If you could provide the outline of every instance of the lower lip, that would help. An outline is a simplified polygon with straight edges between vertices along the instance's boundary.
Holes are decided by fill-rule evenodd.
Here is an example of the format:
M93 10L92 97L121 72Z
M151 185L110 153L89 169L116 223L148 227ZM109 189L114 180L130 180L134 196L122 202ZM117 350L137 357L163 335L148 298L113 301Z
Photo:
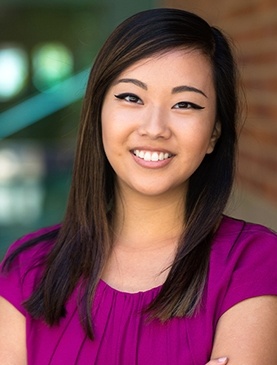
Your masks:
M138 157L132 153L131 153L136 163L141 166L145 168L154 169L156 169L164 167L171 163L173 157L170 157L164 160L152 161L146 161L143 159Z

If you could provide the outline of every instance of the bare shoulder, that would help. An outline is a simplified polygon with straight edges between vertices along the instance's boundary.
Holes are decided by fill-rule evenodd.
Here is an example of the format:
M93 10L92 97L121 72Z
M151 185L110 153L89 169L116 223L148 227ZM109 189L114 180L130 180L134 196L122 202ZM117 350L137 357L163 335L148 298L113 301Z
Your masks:
M249 365L272 364L277 364L277 296L261 296L242 301L231 308L222 315L217 325L212 354L212 359L223 354L229 358L228 365Z
M0 365L27 365L26 352L26 346L25 323L25 318L15 307L2 297L0 297Z

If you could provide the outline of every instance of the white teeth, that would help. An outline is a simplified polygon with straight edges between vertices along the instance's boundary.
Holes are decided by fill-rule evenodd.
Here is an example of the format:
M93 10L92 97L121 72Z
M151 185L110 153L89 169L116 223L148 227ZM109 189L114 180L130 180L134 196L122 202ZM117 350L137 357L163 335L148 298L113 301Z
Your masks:
M163 160L164 157L164 153L160 152L158 158L160 159L158 160Z
M159 160L159 156L157 152L154 152L153 154L152 152L151 161L158 161Z
M137 156L143 159L144 157L144 152L142 151L136 151L138 152Z
M144 155L144 160L147 161L151 161L151 153L150 152L146 152Z
M156 162L157 161L161 161L167 159L172 156L172 155L168 153L158 152L142 151L138 150L134 150L134 154L138 157L145 160L146 161L152 161Z

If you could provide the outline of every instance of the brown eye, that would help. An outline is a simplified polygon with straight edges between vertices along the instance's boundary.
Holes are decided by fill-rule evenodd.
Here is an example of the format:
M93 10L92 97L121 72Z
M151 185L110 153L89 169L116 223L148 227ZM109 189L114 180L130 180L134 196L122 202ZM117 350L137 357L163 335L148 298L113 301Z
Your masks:
M140 98L134 94L130 93L122 93L124 94L113 95L117 98L121 100L124 100L131 103L142 104L143 104Z
M198 109L203 109L205 108L197 104L189 102L181 101L183 102L180 102L176 104L171 108L174 109L193 109L200 110Z

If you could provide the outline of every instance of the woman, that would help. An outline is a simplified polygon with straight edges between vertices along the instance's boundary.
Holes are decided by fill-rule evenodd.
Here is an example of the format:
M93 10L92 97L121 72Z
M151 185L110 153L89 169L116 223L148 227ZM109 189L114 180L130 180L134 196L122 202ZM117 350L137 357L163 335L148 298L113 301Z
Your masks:
M277 363L276 337L277 333L277 312L276 235L268 229L222 216L231 190L234 173L237 109L236 68L228 42L222 33L194 14L175 9L154 9L137 14L123 22L112 34L102 48L92 69L84 102L69 202L63 223L24 237L12 246L2 268L0 314L1 364L144 364L214 364L227 362L232 365L241 364L248 365Z

